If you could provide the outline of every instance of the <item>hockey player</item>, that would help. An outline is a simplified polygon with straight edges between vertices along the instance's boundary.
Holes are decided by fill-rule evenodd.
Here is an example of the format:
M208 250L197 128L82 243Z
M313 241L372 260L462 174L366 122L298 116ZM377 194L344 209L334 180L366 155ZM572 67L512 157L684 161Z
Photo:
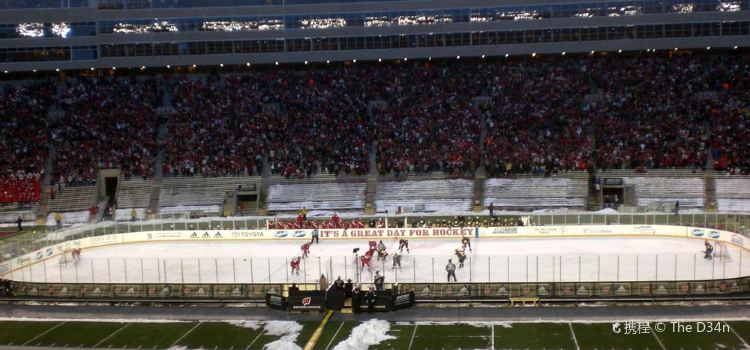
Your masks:
M293 273L295 273L299 276L300 268L301 257L299 256L296 257L291 259L290 265L292 274Z
M383 250L387 249L386 248L386 247L382 240L380 240L377 246L378 251Z
M407 251L408 254L409 252L408 240L401 238L399 241L399 252L403 253L402 252L405 247ZM395 259L395 256L394 257Z
M380 260L385 261L388 255L388 253L385 248L384 246L382 249L380 247L377 252L378 253L377 260Z
M457 256L459 263L459 268L463 268L464 266L464 262L466 259L466 255L464 250L462 249L456 249L455 251L455 255Z
M462 250L465 250L468 246L468 248L470 252L472 251L471 246L470 240L468 237L464 236L463 236L461 240L462 246Z
M304 243L301 247L302 254L302 258L306 258L309 254L310 252L309 248L310 249L311 244L308 242L306 243Z
M705 255L704 254L704 259L711 260L712 260L713 256L714 247L711 245L709 241L705 241L705 250L703 251Z
M73 264L77 266L80 261L81 255L81 248L74 248L72 252Z
M377 247L378 245L376 241L369 241L369 251L373 252L376 251L377 251Z
M368 271L372 271L371 270L370 262L373 255L368 253L363 256L360 257L360 268L362 271L365 267L365 265L368 269Z
M396 269L397 266L399 270L400 268L401 270L401 254L400 256L399 252L394 252L393 259L393 265L392 269Z

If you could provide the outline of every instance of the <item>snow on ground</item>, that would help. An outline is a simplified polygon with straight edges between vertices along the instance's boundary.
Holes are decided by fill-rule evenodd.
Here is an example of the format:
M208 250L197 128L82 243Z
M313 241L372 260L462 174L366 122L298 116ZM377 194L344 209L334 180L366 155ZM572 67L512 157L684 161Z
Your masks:
M392 269L392 258L381 261L372 260L372 270L357 268L352 248L366 249L368 240L322 240L311 247L311 255L302 261L300 274L291 274L288 260L300 254L301 241L226 241L194 242L155 242L115 245L84 249L79 265L59 265L59 259L53 258L12 273L10 277L16 280L45 282L94 283L292 283L315 282L323 273L330 281L340 277L369 284L376 270L385 275L386 282L417 283L442 282L446 280L445 266L449 258L457 263L453 251L460 246L459 239L411 239L410 254L403 254L401 269ZM703 241L698 239L661 237L565 237L561 238L489 238L472 241L473 252L467 251L469 258L456 273L459 282L527 282L680 280L733 278L750 272L750 258L746 252L728 244L731 259L704 260L702 255ZM392 256L398 245L396 239L386 239L385 243Z
M366 349L370 346L376 345L388 339L395 339L395 336L386 335L390 329L390 325L389 322L384 320L370 319L353 328L351 336L334 347L334 350L355 350Z
M225 322L235 326L243 328L248 328L254 330L255 330L263 326L263 322L259 321L251 320L230 320Z
M294 321L266 321L264 327L265 334L276 336L281 336L281 338L265 345L263 349L274 350L296 350L302 348L294 343L304 327L302 325Z

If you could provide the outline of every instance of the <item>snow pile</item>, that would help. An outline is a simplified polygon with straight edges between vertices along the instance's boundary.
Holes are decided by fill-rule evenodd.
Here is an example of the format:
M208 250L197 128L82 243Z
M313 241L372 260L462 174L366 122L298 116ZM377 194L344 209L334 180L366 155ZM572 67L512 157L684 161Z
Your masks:
M259 321L251 320L246 321L238 320L229 320L231 321L226 321L228 324L239 327L244 328L248 328L253 330L257 330L259 328L263 326L263 323Z
M264 328L266 334L274 336L281 336L281 338L268 344L265 344L264 349L273 350L301 350L302 348L294 343L303 328L301 324L293 321L267 321Z
M167 350L189 350L186 346L176 345L168 348Z
M376 345L383 341L390 339L395 339L395 336L386 335L390 329L390 325L388 321L382 320L371 319L354 328L349 338L337 345L333 350L354 350L367 349L369 346Z

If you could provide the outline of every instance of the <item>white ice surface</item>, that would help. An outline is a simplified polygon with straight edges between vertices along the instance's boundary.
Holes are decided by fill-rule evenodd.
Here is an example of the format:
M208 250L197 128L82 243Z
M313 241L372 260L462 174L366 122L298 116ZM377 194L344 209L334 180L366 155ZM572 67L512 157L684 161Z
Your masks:
M449 258L457 262L452 254L460 245L459 239L410 239L410 255L404 251L401 269L392 269L392 260L372 261L372 271L361 271L355 264L352 249L356 247L366 250L368 240L322 240L312 246L310 256L302 262L300 275L292 274L289 268L289 259L300 254L301 241L248 241L156 242L115 245L84 249L80 264L61 266L57 257L11 273L11 279L40 282L121 283L288 283L314 282L324 273L330 282L339 276L369 284L376 270L385 275L386 282L442 282L446 280L445 266ZM655 237L567 237L563 238L513 238L472 240L473 252L467 251L469 258L456 273L459 282L647 281L733 278L750 273L750 255L736 247L728 245L731 259L704 260L702 255L703 241L699 239ZM383 240L391 253L397 249L397 239Z

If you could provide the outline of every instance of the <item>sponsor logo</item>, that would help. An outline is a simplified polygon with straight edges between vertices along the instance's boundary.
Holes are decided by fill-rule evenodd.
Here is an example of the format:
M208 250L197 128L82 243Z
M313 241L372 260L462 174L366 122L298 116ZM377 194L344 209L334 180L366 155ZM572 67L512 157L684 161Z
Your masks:
M693 236L698 237L703 237L705 235L705 231L704 231L700 229L693 229L692 234Z
M639 225L634 227L635 231L642 232L654 233L655 232L655 228L653 226L649 225Z
M260 237L264 237L264 233L261 231L240 231L238 232L232 232L231 234L233 238L241 238Z
M195 232L194 232L188 237L191 238L198 238L198 234Z
M395 303L396 306L405 305L410 305L410 294L401 294L396 296Z
M93 243L101 243L110 242L115 240L115 235L103 235L101 236L95 236L90 238L90 242Z
M40 250L40 251L35 252L35 259L38 260L43 258L44 256L44 252Z
M30 257L19 257L21 258L17 258L16 261L15 265L21 265L25 264L30 263L31 259Z
M744 245L744 239L742 236L738 235L734 234L736 235L732 235L731 240L731 242L736 244L743 245Z
M709 236L713 239L719 239L721 237L721 233L717 231L711 230Z
M310 297L304 297L302 300L302 304L305 306L309 306L311 304L312 300L312 298Z
M497 227L493 229L492 234L497 235L518 234L518 228L516 227Z
M278 306L283 307L283 298L280 296L275 295L271 295L269 299L269 304Z
M53 247L50 247L46 249L46 253L45 253L47 257L48 257L54 254L54 250Z
M0 264L0 274L2 274L6 273L10 271L10 264L6 262L7 263L4 263Z
M200 237L203 238L210 238L211 236L208 232L204 232L202 236Z
M150 239L178 239L182 238L182 232L176 231L174 232L162 232L148 233L149 240ZM195 236L191 235L190 234L190 238L197 238L197 233Z
M288 232L284 231L278 231L275 233L275 237L280 238L284 238L288 236Z
M217 231L213 236L213 238L223 238L220 232Z
M554 227L532 227L532 231L535 233L540 234L552 234L563 233L565 232L564 228Z
M305 237L306 233L303 231L296 231L293 233L293 237L297 238L304 237Z

